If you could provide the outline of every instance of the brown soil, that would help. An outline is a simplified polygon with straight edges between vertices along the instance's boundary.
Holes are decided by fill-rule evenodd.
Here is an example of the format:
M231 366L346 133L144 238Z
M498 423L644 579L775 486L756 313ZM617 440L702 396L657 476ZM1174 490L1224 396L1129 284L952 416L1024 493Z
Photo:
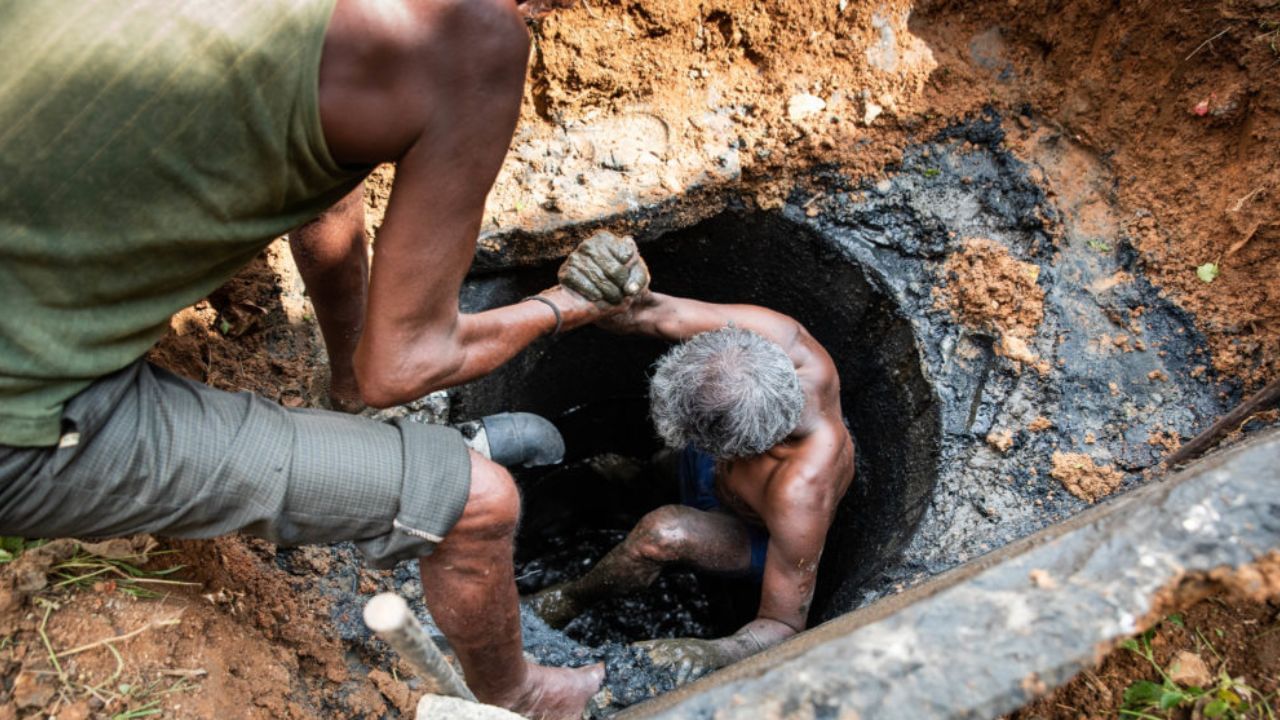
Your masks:
M1047 361L1042 361L1028 347L1027 340L1032 337L1043 318L1044 291L1037 283L1040 269L1037 265L1016 260L1005 245L983 238L971 238L964 241L961 249L951 254L944 263L945 285L934 289L937 305L948 308L959 323L997 336L996 350L1001 354L1024 365L1036 366L1043 373L1048 373Z
M1237 570L1221 569L1185 577L1160 594L1155 609L1140 625L1149 629L1154 658L1179 684L1206 687L1216 684L1222 671L1264 695L1280 690L1280 554L1273 552L1255 564ZM1149 662L1128 649L1118 648L1108 653L1095 668L1084 670L1071 681L1007 717L1011 720L1078 720L1116 717L1123 706L1124 691L1137 681L1162 681ZM1190 717L1187 707L1170 714L1177 718ZM1265 717L1261 712L1249 717Z
M1280 371L1280 220L1276 211L1280 155L1280 54L1274 49L1280 8L1274 0L1220 0L1198 3L1020 0L999 3L943 0L749 2L745 0L586 0L537 24L528 90L515 144L490 199L485 231L536 226L548 215L597 214L701 182L756 206L776 207L818 162L858 178L878 175L899 158L902 147L990 104L1006 116L1011 148L1025 156L1061 147L1061 162L1045 169L1045 184L1082 228L1130 233L1143 272L1194 315L1219 372L1252 388ZM0 595L5 631L0 641L0 717L98 717L155 699L170 717L371 717L412 704L403 683L389 676L352 677L328 625L325 604L271 564L272 547L256 541L228 538L174 545L196 588L177 588L162 600L134 600L110 589ZM325 381L320 342L284 246L278 243L211 298L175 316L172 333L152 351L153 361L226 390L250 390L289 405L321 405ZM38 632L49 599L48 639L58 651L129 632L155 619L179 617L178 625L153 628L117 645L124 667L111 683L153 691L99 710L56 693L42 698L50 667ZM1261 634L1275 620L1253 599L1224 607L1213 597L1185 605L1186 624L1213 640L1236 672L1274 666L1279 634ZM1004 354L1033 363L1021 332L1039 321L1021 310L983 315L978 290L1024 301L1038 292L1014 260L967 249L954 258L991 275L954 306L962 317L1000 332ZM1120 652L1096 671L1110 694L1092 694L1082 680L1063 702L1088 717L1114 707L1126 681L1144 670ZM562 156L618 166L620 195L603 194L604 175L585 173L567 177L551 163ZM115 673L112 653L97 649L75 656L67 666L92 682ZM368 229L379 228L394 174L388 166L368 184ZM1109 493L1107 469L1091 466L1090 499ZM1222 274L1210 284L1196 278L1196 266L1216 261ZM1165 624L1170 648L1204 652ZM154 695L182 678L174 670L204 670L176 692ZM1054 716L1051 705L1035 705L1019 717ZM17 582L11 566L2 566L0 589ZM610 136L609 127L637 133L638 143ZM737 170L726 167L726 148L733 148ZM815 214L825 200L818 195L806 209ZM19 689L31 706L15 707Z
M1024 102L1071 138L1102 157L1117 181L1111 191L1128 216L1122 219L1149 277L1198 318L1219 370L1255 388L1280 369L1280 215L1277 211L1280 153L1273 152L1280 133L1280 77L1275 29L1280 7L1274 0L1227 0L1187 4L1148 0L1123 4L1050 0L986 3L941 0L918 9L911 26L932 47L940 66L928 87L945 96L966 92L973 98L1013 109ZM1197 265L1218 262L1222 275L1206 284L1195 275Z
M1073 495L1090 503L1108 495L1116 489L1124 479L1124 475L1110 466L1099 466L1087 455L1080 453L1070 453L1054 452L1051 476L1062 484L1065 489Z
M323 404L327 380L324 374L323 345L285 242L280 240L267 248L234 278L201 302L176 314L171 320L169 333L148 353L151 361L187 377L226 391L247 390L291 407Z
M1044 291L1036 284L1040 268L1032 263L1021 262L1012 257L1006 245L983 238L965 239L960 250L951 254L944 265L947 285L934 289L941 305L949 308L958 321L973 328L1003 335L1010 334L1025 338L1032 336L1043 318Z

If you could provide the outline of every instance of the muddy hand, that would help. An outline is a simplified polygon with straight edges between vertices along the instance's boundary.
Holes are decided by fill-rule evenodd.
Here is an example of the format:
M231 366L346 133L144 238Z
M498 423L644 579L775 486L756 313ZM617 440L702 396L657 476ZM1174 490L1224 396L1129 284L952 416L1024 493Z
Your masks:
M677 685L688 683L728 664L732 661L725 651L714 641L691 638L677 638L640 642L633 645L646 653L655 665L673 673Z
M627 299L638 295L648 288L649 280L648 271L632 238L620 237L602 231L583 241L569 256L560 267L558 277L562 285L597 305L619 305Z

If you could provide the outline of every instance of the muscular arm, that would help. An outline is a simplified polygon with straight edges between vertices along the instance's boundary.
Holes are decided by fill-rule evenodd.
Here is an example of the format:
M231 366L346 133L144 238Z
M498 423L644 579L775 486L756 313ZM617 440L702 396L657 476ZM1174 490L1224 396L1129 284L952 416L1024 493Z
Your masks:
M342 163L355 165L397 160L397 177L373 259L363 333L354 353L354 369L363 400L373 406L386 406L414 399L434 389L462 383L491 372L555 326L555 315L545 304L528 302L473 314L460 314L457 295L473 257L486 199L512 137L522 95L529 40L517 6L510 0L431 0L409 3L340 0L329 26L321 69L321 117L331 152ZM559 287L547 293L562 311L565 330L599 318L601 310Z
M680 342L700 333L721 329L730 324L752 331L776 343L785 349L792 347L805 331L799 323L790 317L762 307L751 305L711 303L652 292L648 292L634 303L628 312L610 318L600 324L612 331L627 334L641 334L676 342Z
M831 484L814 465L806 464L785 477L776 479L768 490L767 511L763 514L770 533L761 593L761 602L756 619L744 626L734 635L720 641L736 661L776 644L804 629L815 586L818 565L838 498L832 497Z
M638 644L647 650L656 664L673 669L677 683L681 684L714 670L749 657L794 635L804 628L815 585L817 569L836 502L829 478L824 478L816 464L804 464L772 482L767 494L769 511L762 514L771 532L757 617L730 636L713 640L686 638L650 641Z

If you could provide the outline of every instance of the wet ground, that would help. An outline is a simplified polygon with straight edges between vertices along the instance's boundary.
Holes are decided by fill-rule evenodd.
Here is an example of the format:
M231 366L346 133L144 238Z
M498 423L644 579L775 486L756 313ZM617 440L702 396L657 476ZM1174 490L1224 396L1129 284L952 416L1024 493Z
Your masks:
M1078 513L1087 503L1068 494L1050 475L1053 452L1077 452L1124 472L1122 491L1142 483L1169 450L1159 442L1164 433L1186 440L1231 406L1239 392L1215 381L1204 343L1187 314L1162 297L1145 278L1106 190L1113 184L1098 163L1065 162L1083 151L1029 115L1007 123L992 111L907 151L900 167L880 181L849 185L832 176L823 212L811 219L797 212L809 198L793 196L790 216L830 237L850 259L872 269L914 324L924 364L941 401L944 437L936 489L928 512L902 558L861 590L857 606ZM1044 320L1028 343L1029 351L1049 363L1045 375L994 353L992 337L959 325L936 301L932 289L947 282L941 261L968 237L987 237L1008 247L1014 257L1040 267L1038 283L1045 292ZM1022 162L1009 150L1006 127L1027 128L1042 133ZM1013 442L1004 453L985 442L993 431L1009 432ZM1121 347L1107 340L1122 336L1134 342Z

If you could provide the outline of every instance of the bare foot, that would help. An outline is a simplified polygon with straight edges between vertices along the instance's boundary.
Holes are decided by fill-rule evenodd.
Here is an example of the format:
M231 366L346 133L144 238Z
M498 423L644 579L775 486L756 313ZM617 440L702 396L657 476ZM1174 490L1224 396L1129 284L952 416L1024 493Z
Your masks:
M526 600L526 604L550 626L555 629L561 629L582 612L582 608L566 593L567 583L562 583L540 591Z
M505 699L500 699L497 703L534 720L578 720L585 710L590 699L600 688L604 679L604 668L602 663L580 668L559 668L530 664L524 687Z

